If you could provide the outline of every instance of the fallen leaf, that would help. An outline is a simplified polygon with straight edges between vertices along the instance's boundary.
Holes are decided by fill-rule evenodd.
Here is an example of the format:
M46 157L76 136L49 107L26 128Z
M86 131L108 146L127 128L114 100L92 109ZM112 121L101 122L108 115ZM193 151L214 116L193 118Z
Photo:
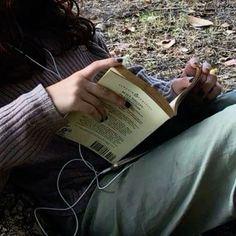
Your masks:
M232 30L228 30L225 32L229 35L234 34L236 34L236 31Z
M236 67L236 59L232 59L227 61L223 64L226 66L234 66L235 65Z
M126 34L128 34L132 32L135 32L136 31L135 27L127 27L125 28L124 28L122 32Z
M218 62L220 63L224 63L229 60L231 60L231 58L227 57L222 57L220 58L219 58Z
M120 43L118 44L117 44L115 48L114 47L113 51L109 52L113 55L121 55L129 49L127 48L131 45L127 43Z
M195 13L195 10L191 9L187 11L188 14L192 14Z
M226 28L230 27L231 26L227 23L223 23L221 26L221 27Z
M169 40L162 40L162 41L157 43L157 45L165 49L167 49L173 46L176 42L176 40L175 39L171 39Z
M187 22L191 24L192 26L197 27L204 27L213 25L213 21L212 23L211 21L200 18L199 18L192 16L187 16Z
M189 52L189 49L184 47L183 47L179 49L181 50L181 51L185 53Z

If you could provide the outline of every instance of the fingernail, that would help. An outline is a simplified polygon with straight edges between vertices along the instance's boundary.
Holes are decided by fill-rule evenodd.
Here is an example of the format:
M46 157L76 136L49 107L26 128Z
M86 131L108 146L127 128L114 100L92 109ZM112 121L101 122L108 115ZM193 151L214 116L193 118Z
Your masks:
M210 69L211 69L211 65L206 61L204 61L203 66L203 72L205 73L209 73Z
M195 66L193 67L199 66L199 59L194 57L195 58L191 58L190 60L191 66Z
M117 58L116 59L118 63L123 63L123 59L124 60L122 57L119 57Z
M203 65L207 68L211 68L211 64L206 61L204 61Z
M125 107L128 108L132 107L131 106L131 105L127 100L125 103Z

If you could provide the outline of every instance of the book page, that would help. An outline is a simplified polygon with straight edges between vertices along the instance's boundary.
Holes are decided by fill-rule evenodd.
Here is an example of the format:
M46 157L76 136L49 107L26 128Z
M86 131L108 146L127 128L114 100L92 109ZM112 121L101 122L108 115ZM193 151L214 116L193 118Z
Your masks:
M120 67L111 68L111 70L115 73L119 75L125 79L131 82L135 85L142 89L148 96L152 98L153 102L154 101L171 117L175 115L173 110L172 108L166 99L166 98L161 95L161 93L154 88L152 87L146 82L139 78L138 78L132 73L124 67L122 66L118 66Z
M173 110L175 115L177 114L177 111L180 104L184 99L192 90L199 82L200 80L200 73L201 73L198 69L195 76L193 79L193 80L190 85L179 94L170 104L170 105Z
M91 149L111 163L116 163L142 141L167 120L170 118L169 115L140 88L113 71L109 70L99 81L98 83L114 91L121 96L131 104L131 107L126 109L122 109L106 102L105 107L107 111L108 119L103 122L99 122L93 119L83 115L77 112L69 114L67 118L69 122L67 127L61 130L60 134L69 139L77 142Z

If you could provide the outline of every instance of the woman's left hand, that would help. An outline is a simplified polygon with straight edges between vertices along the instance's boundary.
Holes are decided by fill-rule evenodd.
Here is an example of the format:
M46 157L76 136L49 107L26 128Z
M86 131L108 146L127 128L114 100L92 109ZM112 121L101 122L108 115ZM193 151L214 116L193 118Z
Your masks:
M188 87L190 83L187 77L191 77L196 75L198 69L196 68L200 68L200 80L199 82L193 90L191 94L192 100L198 103L200 103L207 100L211 100L215 98L221 93L222 89L222 87L217 80L217 76L215 74L211 74L210 69L211 71L211 66L208 62L204 62L202 66L200 66L200 64L197 58L192 58L187 63L183 71L182 78L177 79L173 80L172 84L172 88L177 95L181 92L187 87Z

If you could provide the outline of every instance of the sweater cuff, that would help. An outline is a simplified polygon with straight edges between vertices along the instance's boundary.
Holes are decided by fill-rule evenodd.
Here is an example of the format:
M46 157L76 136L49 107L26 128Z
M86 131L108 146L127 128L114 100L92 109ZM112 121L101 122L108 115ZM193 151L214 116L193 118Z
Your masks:
M60 128L65 124L65 121L63 117L57 110L46 90L40 83L37 87L32 90L29 94L30 97L31 95L34 99L34 101L31 105L32 112L34 113L34 118L30 120L30 125L33 126L40 126L44 128L46 128L54 132L58 130Z
M175 99L178 95L176 94L172 88L172 83L170 80L169 86L169 90L165 93L164 97L165 96L168 102L170 102Z

